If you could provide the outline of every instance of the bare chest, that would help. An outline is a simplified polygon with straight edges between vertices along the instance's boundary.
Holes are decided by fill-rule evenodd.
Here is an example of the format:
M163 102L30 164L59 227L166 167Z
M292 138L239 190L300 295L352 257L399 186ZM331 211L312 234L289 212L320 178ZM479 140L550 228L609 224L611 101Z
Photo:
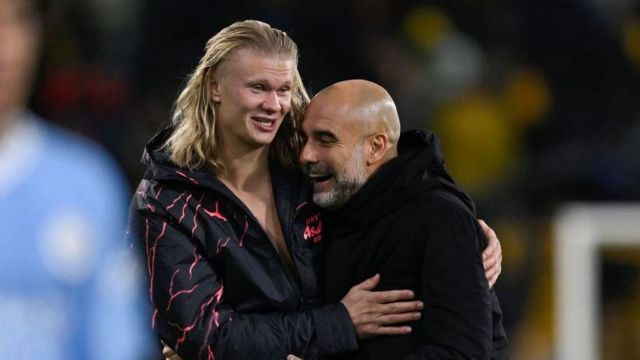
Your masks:
M237 194L240 199L247 206L258 222L270 240L276 251L285 264L293 271L293 264L288 250L285 241L280 220L277 212L275 200L271 192L265 196L259 196L255 194Z

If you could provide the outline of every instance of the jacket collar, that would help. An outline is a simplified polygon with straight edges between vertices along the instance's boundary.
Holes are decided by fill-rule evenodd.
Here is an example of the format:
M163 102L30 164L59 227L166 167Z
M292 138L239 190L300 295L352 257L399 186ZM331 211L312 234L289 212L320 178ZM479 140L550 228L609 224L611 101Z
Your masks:
M461 190L457 186L444 167L444 159L439 141L433 133L423 130L414 130L402 133L398 146L399 155L385 164L372 175L359 191L355 193L343 207L334 211L326 211L326 218L329 230L333 234L342 231L350 231L365 226L371 225L390 212L395 211L420 194L427 191L440 190L450 192L462 199L465 204L473 210L473 205L469 197Z
M164 144L176 127L170 126L157 133L146 145L141 160L147 167L144 178L160 181L168 181L184 183L194 187L200 187L215 191L220 194L244 207L244 205L230 189L219 180L212 171L204 167L199 169L191 170L177 166L169 157ZM269 160L269 168L279 213L297 210L288 208L293 203L300 205L307 202L310 197L311 188L307 179L298 171L287 169L273 159Z

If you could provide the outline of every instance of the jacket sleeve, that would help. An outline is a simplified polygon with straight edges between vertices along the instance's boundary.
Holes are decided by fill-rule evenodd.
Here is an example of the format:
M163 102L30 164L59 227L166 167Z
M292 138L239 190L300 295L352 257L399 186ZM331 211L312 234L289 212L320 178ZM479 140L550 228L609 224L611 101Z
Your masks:
M149 296L154 309L152 320L152 325L164 341L184 359L284 359L287 354L295 354L306 359L316 358L320 354L330 354L355 348L357 344L349 316L342 304L331 304L302 311L286 313L237 313L226 303L223 278L206 258L200 245L194 241L184 227L174 225L176 221L168 216L162 216L157 204L148 204L131 211L137 225L138 241L143 244L149 281Z
M455 199L444 193L437 192L428 199L427 218L424 229L426 237L426 243L421 271L421 284L420 293L425 306L417 329L422 332L423 345L419 352L411 355L406 359L489 359L491 354L492 340L492 299L490 294L481 259L481 233L474 215Z

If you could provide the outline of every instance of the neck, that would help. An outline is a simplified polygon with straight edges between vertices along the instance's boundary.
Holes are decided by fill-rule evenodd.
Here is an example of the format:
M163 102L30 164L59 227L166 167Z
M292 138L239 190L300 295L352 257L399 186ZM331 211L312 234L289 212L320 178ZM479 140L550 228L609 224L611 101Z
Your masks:
M224 169L217 175L220 180L233 190L240 191L254 191L257 189L263 189L265 181L269 181L269 165L268 161L269 155L269 146L264 146L257 149L240 153L227 152L223 151L223 157Z

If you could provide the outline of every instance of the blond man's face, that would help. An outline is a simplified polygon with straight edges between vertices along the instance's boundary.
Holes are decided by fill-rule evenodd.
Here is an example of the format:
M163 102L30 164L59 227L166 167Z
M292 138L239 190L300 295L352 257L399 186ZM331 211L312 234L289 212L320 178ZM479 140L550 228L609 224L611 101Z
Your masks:
M216 113L216 128L223 151L241 152L269 145L273 140L284 118L291 108L292 94L296 64L295 59L291 59L261 54L249 49L242 49L236 51L227 59L217 67L211 81L210 92L215 105Z

